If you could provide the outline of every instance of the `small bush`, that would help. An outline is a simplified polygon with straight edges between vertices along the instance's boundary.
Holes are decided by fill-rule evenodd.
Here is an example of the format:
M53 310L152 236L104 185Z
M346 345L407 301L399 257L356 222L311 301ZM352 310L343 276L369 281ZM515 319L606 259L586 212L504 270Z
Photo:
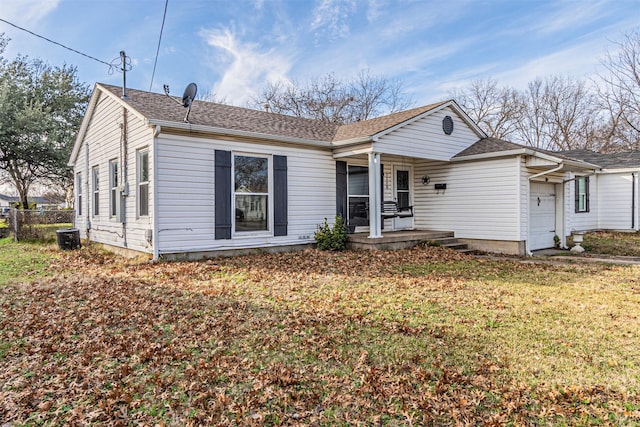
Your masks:
M345 249L347 238L347 228L342 217L337 215L333 226L329 225L326 217L323 223L318 226L318 230L315 232L314 237L317 243L317 247L322 250L340 251Z

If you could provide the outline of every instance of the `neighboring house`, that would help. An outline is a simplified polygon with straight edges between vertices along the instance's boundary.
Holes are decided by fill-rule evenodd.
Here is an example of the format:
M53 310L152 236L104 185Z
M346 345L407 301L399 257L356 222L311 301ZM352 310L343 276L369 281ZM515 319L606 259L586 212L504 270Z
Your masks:
M568 201L572 215L569 226L572 231L608 230L623 231L640 231L640 216L639 212L640 198L638 184L638 177L640 173L640 152L598 153L588 150L572 150L562 152L563 155L598 165L600 168L590 175L579 177L570 176L572 183L573 199Z
M42 208L49 209L51 208L56 209L61 206L58 204L52 203L43 197L37 196L35 197L30 197L29 201L31 205L37 208ZM20 205L20 198L15 196L8 196L0 193L0 208L5 209L11 208Z
M104 244L165 257L199 257L226 251L242 251L246 249L296 247L313 243L317 224L340 213L357 232L366 232L372 240L396 230L447 230L475 249L517 254L554 246L556 238L563 246L571 232L572 188L568 176L590 176L600 169L598 165L556 153L550 153L487 137L453 99L343 126L238 107L194 101L187 124L184 110L166 95L128 89L124 100L121 88L97 83L69 160L75 171L76 225L84 237ZM395 200L401 206L413 206L413 216L381 219L382 201Z

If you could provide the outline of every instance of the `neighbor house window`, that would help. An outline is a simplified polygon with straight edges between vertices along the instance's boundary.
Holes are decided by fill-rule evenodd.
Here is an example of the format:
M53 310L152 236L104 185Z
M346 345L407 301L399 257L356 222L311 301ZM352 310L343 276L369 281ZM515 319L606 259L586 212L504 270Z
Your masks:
M234 193L235 215L235 232L269 231L269 158L243 155L234 155Z
M119 165L118 160L114 159L109 162L109 177L110 199L110 216L113 217L117 216L117 212L118 202L117 198L118 194Z
M76 182L77 204L77 215L80 216L82 215L82 196L83 192L82 183L82 174L77 172L76 177Z
M589 177L578 177L575 181L575 212L589 212Z
M348 221L350 226L369 226L369 184L368 167L360 166L348 165L347 185L348 193Z
M147 150L137 152L138 154L137 181L138 183L138 216L149 216L149 151Z
M99 216L99 169L97 165L92 168L92 177L93 199L93 216Z

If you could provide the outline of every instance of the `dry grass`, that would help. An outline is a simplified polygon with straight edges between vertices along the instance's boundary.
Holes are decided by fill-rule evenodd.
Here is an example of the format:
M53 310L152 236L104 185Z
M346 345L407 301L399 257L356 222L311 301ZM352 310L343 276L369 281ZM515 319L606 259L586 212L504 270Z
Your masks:
M63 255L50 270L65 268L66 274L26 284L6 285L0 300L0 410L0 418L27 424L93 423L97 424L356 425L516 425L531 424L578 425L629 424L640 423L640 320L640 268L633 266L523 264L516 260L476 259L440 248L427 247L404 251L327 253L318 251L251 256L191 263L137 264L88 249Z

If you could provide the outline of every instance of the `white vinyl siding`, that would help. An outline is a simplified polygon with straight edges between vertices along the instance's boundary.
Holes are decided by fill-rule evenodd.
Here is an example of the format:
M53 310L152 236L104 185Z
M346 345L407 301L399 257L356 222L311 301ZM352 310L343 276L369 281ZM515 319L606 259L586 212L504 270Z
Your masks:
M440 162L415 162L414 187L414 215L415 227L419 229L452 230L460 238L514 241L520 240L519 207L520 199L519 181L517 177L519 160L512 158L481 161L448 163ZM421 177L426 175L430 176L430 184L422 185ZM446 184L446 190L435 190L435 184Z
M396 130L380 138L374 145L373 151L385 154L393 154L401 156L423 159L443 160L447 161L460 152L479 140L481 138L450 108L445 108ZM451 116L454 122L454 132L450 135L446 135L443 130L442 121L445 116Z
M597 203L601 208L598 213L598 228L609 230L627 230L638 229L638 215L639 205L638 176L637 172L633 177L631 172L615 173L600 174L592 177L592 182L597 183L598 198ZM632 221L632 216L636 217Z
M127 169L128 196L122 198L124 204L123 211L124 216L123 220L127 225L127 231L123 235L122 224L114 221L110 215L105 214L110 211L110 197L101 197L99 211L103 214L90 220L89 238L97 242L144 252L151 252L152 248L146 240L146 231L152 228L153 190L151 184L149 190L149 217L137 219L136 204L136 152L141 148L147 146L152 142L153 130L147 126L135 115L127 113L127 152L122 152L122 130L120 126L123 121L123 111L121 105L109 96L102 94L98 100L84 137L84 142L79 152L74 166L76 173L82 173L84 180L82 198L87 196L86 178L85 173L92 170L87 168L87 154L85 150L85 144L89 143L88 158L88 165L97 165L100 169L100 178L103 184L109 182L109 160L119 159L121 172ZM76 225L81 231L82 237L87 237L86 232L87 227L86 218L80 217ZM87 216L84 210L90 203L84 201L83 212ZM153 164L151 149L149 164ZM126 163L122 162L126 157ZM150 168L150 174L154 173Z
M576 182L574 174L569 174L567 185L565 187L565 191L568 197L565 197L566 207L565 211L568 218L566 231L566 235L570 235L574 231L585 231L596 230L598 227L598 210L599 206L598 199L599 190L595 182L598 179L593 176L590 177L589 200L589 212L576 212L575 199Z
M157 149L157 166L162 172L157 178L158 245L160 253L174 253L188 251L202 251L289 245L313 242L313 237L318 225L326 218L333 220L336 211L335 162L329 150L308 149L297 146L287 147L268 144L201 138L185 137L162 134L156 139ZM276 236L234 235L232 239L215 240L214 189L214 154L216 149L230 151L234 153L260 153L287 156L288 192L288 236Z

